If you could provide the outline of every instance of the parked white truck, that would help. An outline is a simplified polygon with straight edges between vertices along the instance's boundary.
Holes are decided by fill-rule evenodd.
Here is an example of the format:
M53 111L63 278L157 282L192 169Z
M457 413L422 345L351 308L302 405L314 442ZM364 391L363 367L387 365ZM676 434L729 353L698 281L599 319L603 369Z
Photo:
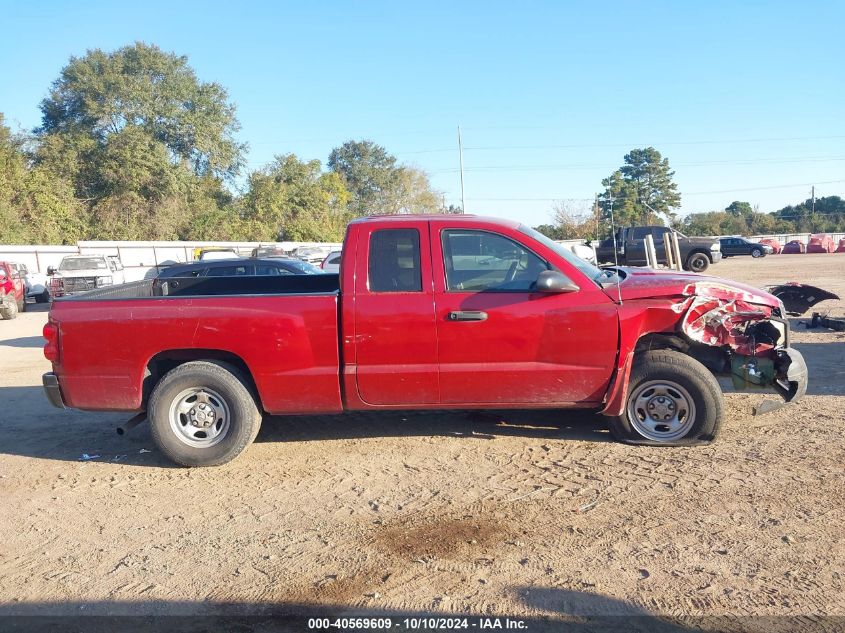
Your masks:
M86 255L70 255L63 258L58 268L48 267L48 274L50 281L50 293L52 297L61 297L113 285L125 283L124 269L120 261L117 257L109 255L88 254Z

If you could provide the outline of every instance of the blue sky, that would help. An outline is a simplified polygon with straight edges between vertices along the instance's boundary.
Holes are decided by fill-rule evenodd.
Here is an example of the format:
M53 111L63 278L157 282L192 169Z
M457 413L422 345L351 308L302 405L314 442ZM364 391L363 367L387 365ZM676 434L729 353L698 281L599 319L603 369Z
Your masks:
M4 36L0 41L0 109L12 125L30 130L40 122L39 103L69 57L95 47L110 50L139 39L187 56L202 80L223 84L236 104L250 169L260 167L282 152L325 161L331 149L349 139L372 138L401 159L427 170L448 202L460 204L456 127L463 127L467 211L509 217L536 224L548 221L553 200L562 199L580 211L631 148L653 145L671 160L682 195L682 213L720 209L736 199L749 201L767 212L808 197L812 182L818 195L845 195L845 2L422 2L135 2L0 2Z

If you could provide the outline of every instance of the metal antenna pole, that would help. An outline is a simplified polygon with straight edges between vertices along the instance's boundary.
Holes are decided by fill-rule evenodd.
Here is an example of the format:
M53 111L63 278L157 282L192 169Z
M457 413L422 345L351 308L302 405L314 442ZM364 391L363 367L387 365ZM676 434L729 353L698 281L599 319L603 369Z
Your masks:
M620 280L620 276L618 270L618 256L617 243L613 211L613 204L614 200L611 194L609 199L610 203L609 211L613 240L614 260L617 271L616 273L618 302L621 306L622 302Z
M461 200L462 204L461 208L461 212L465 214L465 203L464 180L464 168L463 159L462 140L461 129L458 125L458 146L459 150L460 172L461 194Z

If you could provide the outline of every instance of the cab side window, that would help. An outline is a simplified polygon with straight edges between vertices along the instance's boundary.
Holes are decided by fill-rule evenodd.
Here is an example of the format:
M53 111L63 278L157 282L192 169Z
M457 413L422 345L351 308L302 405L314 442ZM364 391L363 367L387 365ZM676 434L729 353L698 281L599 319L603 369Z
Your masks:
M368 271L368 284L370 292L422 292L422 285L420 255L420 237L417 229L381 229L373 232L370 237Z
M497 292L532 292L540 272L551 269L548 263L510 238L490 232L469 230L445 230L441 238L446 276L446 285L448 291Z

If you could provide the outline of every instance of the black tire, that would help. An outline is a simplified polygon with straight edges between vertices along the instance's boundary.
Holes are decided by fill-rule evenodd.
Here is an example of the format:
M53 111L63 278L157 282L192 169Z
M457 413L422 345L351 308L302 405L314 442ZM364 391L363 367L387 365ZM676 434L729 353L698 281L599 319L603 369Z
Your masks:
M763 250L759 248L753 248L750 253L753 258L759 258L765 256L765 254Z
M710 263L709 257L705 254L700 252L696 252L691 254L688 258L685 265L685 269L692 272L699 273L706 271Z
M712 373L698 361L680 352L665 350L647 351L638 356L632 369L623 414L610 419L611 433L619 440L630 444L660 446L685 446L708 443L716 437L720 428L722 419L723 397L718 383ZM635 396L642 394L647 398L650 386L655 384L666 385L684 400L689 396L693 412L678 432L684 434L674 437L667 431L663 434L658 423L651 437L638 430L653 422L641 420L647 416L637 416L636 403L641 400Z
M48 303L50 299L49 291L46 289L40 294L35 296L36 303Z
M18 311L22 313L27 311L26 310L27 303L26 300L26 296L25 293L22 297L20 304L18 304Z
M262 416L248 382L240 371L230 364L214 361L192 361L179 366L167 373L156 385L150 397L147 410L153 439L158 448L171 460L182 466L218 466L233 460L253 442L260 428ZM201 447L188 445L171 423L171 408L185 391L192 389L208 389L218 398L223 400L228 412L226 432L221 433L221 439L214 445Z

